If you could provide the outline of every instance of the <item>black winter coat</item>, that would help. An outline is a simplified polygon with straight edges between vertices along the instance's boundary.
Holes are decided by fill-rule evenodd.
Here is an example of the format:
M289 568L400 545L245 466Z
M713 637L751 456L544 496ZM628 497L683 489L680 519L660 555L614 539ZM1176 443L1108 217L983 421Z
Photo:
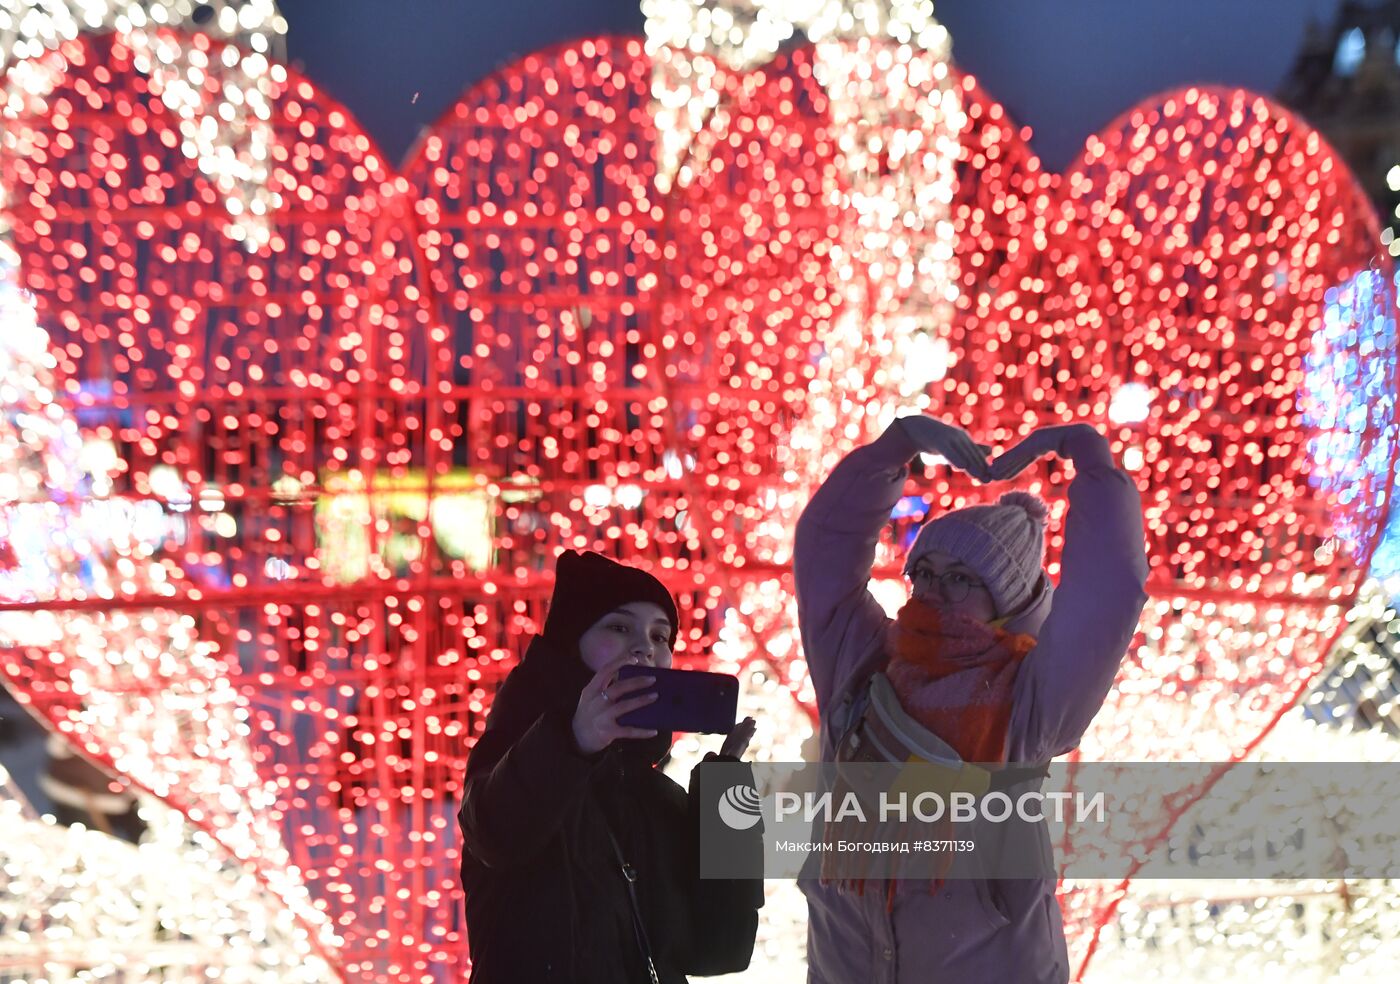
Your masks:
M626 860L636 869L639 904L661 984L684 984L688 976L743 971L750 961L762 899L762 880L723 881L698 878L698 814L693 773L691 795L652 765L668 742L618 742L597 756L579 753L571 732L572 708L585 675L559 669L567 663L538 639L497 695L486 730L471 753L459 819L463 833L462 872L474 984L647 984L649 977L635 929L628 889L607 830L611 829ZM754 831L756 853L762 827Z

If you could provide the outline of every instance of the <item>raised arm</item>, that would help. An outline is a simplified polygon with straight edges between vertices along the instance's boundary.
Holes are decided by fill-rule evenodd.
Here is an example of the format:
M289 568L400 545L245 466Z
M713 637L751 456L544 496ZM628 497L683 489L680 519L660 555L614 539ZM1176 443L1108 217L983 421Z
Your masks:
M877 668L872 663L881 655L887 616L867 589L880 535L902 493L912 458L922 451L937 452L959 467L985 475L984 450L957 428L925 416L900 417L872 443L852 451L834 469L810 501L797 524L794 552L794 572L803 646L820 707L824 707L844 690L853 677Z
M1105 700L1135 632L1147 598L1145 587L1148 574L1141 498L1133 479L1115 466L1106 439L1088 424L1042 429L992 464L993 478L1010 477L1041 454L1053 452L1073 462L1076 472L1068 491L1069 504L1060 577L1051 608L1018 675L1014 689L1008 754L1013 761L1038 762L1075 749Z

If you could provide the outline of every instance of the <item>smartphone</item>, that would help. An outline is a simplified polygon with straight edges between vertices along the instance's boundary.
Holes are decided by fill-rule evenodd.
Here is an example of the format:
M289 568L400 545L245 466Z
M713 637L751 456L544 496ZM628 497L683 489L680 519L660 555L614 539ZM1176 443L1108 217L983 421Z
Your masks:
M659 698L647 706L629 712L618 719L623 726L654 729L660 731L727 734L735 724L739 684L737 676L709 672L663 669L634 664L621 667L617 675L619 681L640 675L655 677L655 683L652 688L628 694L628 698L655 691Z

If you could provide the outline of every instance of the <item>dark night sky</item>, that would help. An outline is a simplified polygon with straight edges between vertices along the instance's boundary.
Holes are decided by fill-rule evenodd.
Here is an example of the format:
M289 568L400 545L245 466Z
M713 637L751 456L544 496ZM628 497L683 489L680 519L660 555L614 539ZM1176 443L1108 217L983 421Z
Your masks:
M1196 82L1235 84L1271 95L1291 63L1310 14L1329 24L1339 0L936 0L936 15L951 32L955 62L971 73L1022 122L1034 127L1034 149L1053 167L1063 167L1094 131L1140 100L1166 88ZM421 129L451 105L469 84L521 55L559 41L599 33L642 33L643 23L638 0L280 0L289 23L288 56L327 91L345 103L392 158L400 161Z

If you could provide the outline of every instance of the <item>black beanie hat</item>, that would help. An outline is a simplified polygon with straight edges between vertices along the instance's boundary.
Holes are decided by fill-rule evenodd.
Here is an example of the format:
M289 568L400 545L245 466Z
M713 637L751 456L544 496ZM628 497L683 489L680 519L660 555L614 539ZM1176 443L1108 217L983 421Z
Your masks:
M566 551L557 559L555 585L542 635L550 643L567 651L576 651L579 638L604 616L631 602L651 602L660 607L670 620L668 643L674 649L678 628L678 613L673 597L661 582L645 571L618 563L594 552Z

